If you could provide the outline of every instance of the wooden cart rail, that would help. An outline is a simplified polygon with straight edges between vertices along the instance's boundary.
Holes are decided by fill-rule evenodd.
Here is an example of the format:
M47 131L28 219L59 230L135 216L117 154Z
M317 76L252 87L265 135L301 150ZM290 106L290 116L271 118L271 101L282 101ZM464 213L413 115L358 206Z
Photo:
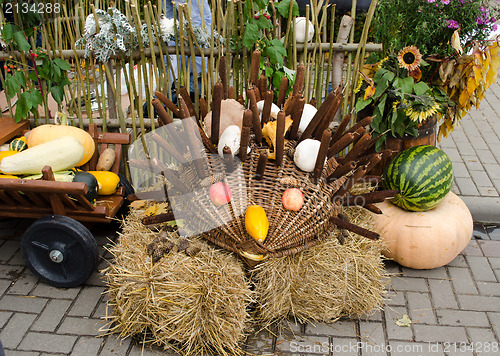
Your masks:
M124 202L124 190L121 186L113 195L98 196L95 206L85 198L89 186L81 182L55 182L51 167L47 166L42 169L42 179L38 180L10 179L0 179L0 216L27 218L37 218L51 214L68 216L81 222L110 222ZM111 171L118 174L122 151L122 145L130 143L130 135L118 133L98 133L96 125L94 124L89 127L89 132L94 139L96 149L92 158L82 169L87 170L95 170L99 153L113 143L116 155L116 159Z

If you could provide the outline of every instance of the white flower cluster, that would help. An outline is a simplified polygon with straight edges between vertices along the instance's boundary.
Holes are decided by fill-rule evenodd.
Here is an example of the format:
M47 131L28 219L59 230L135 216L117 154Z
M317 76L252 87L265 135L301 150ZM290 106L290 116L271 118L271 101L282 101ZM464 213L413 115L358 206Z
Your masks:
M95 16L91 14L87 16L83 34L81 38L76 41L75 45L85 47L85 56L89 57L92 53L98 61L107 62L111 56L121 52L128 55L138 47L139 43L136 30L129 22L125 15L115 8L109 8L107 13L104 10L96 9L97 18L99 26L99 32L97 32L95 20ZM178 22L174 19L168 19L162 14L159 22L160 34L159 38L167 44L175 41L175 32L178 31ZM191 26L193 31L194 38L200 46L205 48L210 46L211 31L208 29L203 29L199 26ZM149 47L149 36L148 31L151 31L153 35L153 43L157 45L156 26L149 29L145 23L141 28L141 36L145 47ZM185 23L184 28L185 33L189 32L190 26ZM220 36L214 31L215 38Z

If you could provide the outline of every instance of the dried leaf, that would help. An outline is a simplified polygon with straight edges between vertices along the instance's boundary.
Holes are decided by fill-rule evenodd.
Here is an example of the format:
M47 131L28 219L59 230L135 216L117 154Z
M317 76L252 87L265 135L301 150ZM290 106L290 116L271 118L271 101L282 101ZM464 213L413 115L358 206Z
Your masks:
M458 29L454 31L454 32L451 39L451 46L461 55L463 52L462 45L461 47L460 40L459 31Z
M136 200L130 203L130 207L134 209L140 209L146 205L147 201L145 200Z
M476 81L474 77L469 77L469 78L467 82L467 87L466 85L467 91L469 96L472 96L477 87Z
M412 322L408 315L404 314L401 319L396 320L396 325L402 327L410 327L410 326Z
M277 121L271 121L264 124L262 131L263 136L271 147L275 147L276 145L276 139ZM285 135L293 123L293 120L292 120L289 115L285 120Z
M148 216L159 215L157 214L167 213L168 211L168 203L158 203L151 206L146 210L145 215Z
M466 103L469 98L469 95L467 90L462 90L459 97L459 103L462 107L466 106Z

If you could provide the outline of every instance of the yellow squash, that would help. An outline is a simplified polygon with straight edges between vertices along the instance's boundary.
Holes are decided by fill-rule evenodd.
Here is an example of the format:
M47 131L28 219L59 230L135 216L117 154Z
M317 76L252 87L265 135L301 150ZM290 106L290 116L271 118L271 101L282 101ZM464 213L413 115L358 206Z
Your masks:
M9 150L7 151L1 151L0 154L0 162L1 162L3 158L19 153L18 151ZM1 174L1 170L0 172Z
M248 234L257 241L264 242L267 236L269 228L269 222L265 212L264 208L258 205L252 205L247 208L245 215L245 227Z
M91 174L97 179L99 187L98 194L101 195L111 195L115 193L118 187L120 180L119 176L113 172L107 171L87 171Z
M20 178L14 175L4 174L0 174L0 179L3 178L15 179L19 179Z

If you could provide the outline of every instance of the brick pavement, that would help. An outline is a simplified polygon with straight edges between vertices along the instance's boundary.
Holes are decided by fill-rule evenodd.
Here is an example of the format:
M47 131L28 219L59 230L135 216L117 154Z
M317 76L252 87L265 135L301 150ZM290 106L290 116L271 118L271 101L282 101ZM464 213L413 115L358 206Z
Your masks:
M344 318L332 324L323 323L300 325L291 321L275 328L252 335L247 340L246 349L249 354L266 355L385 355L387 350L392 350L391 355L492 355L500 352L484 352L487 347L497 350L500 334L500 226L476 224L473 239L465 251L447 266L432 270L414 270L402 267L392 262L385 262L392 282L387 289L387 306L366 318L351 320ZM104 336L99 331L106 313L106 301L105 288L97 271L82 287L70 289L57 289L39 281L28 271L20 254L20 236L29 221L21 220L0 221L0 339L9 355L178 355L155 348L144 348L129 338L120 342L115 335ZM99 226L93 230L104 258L111 257L104 253L103 245L116 238L116 227ZM408 327L397 326L396 321L406 314L414 322ZM107 261L103 259L99 268L104 268Z

